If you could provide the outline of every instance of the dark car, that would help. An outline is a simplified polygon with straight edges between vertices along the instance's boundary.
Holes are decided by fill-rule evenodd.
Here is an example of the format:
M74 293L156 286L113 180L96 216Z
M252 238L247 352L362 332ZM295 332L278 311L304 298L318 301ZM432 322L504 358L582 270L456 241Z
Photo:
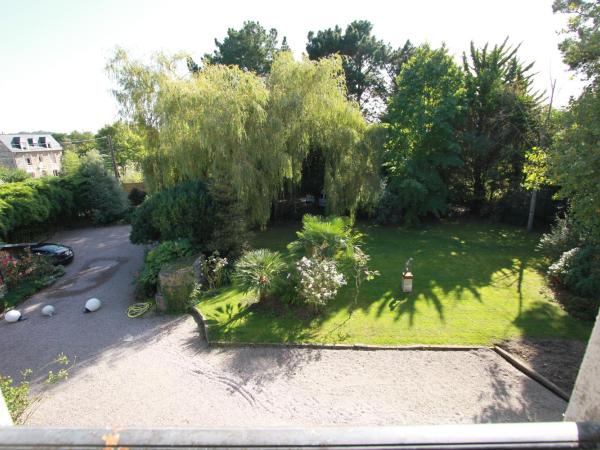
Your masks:
M55 265L65 265L69 263L73 260L74 254L73 249L68 246L60 244L43 242L44 243L31 243L9 244L0 244L0 249L8 252L12 254L16 257L19 257L24 251L29 250L33 254L46 257Z

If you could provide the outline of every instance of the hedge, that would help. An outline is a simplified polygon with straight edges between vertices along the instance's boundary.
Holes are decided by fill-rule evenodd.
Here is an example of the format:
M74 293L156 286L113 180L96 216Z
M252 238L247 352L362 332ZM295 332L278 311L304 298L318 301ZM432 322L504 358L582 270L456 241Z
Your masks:
M70 221L76 213L72 183L70 179L53 177L30 179L20 182L0 185L0 234L5 240L17 232L27 232L44 225L62 223Z

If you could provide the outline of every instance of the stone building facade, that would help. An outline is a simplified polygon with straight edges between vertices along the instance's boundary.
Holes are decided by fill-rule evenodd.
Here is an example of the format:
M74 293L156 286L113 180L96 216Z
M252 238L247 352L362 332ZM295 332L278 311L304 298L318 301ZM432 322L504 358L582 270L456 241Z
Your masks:
M0 134L0 165L14 169L21 169L34 177L58 175L61 169L62 146L49 134L39 133L32 134Z

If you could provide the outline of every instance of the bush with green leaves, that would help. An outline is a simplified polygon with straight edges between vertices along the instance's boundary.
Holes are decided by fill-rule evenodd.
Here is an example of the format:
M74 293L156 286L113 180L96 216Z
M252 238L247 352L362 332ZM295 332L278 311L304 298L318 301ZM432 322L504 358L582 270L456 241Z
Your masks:
M342 217L335 217L325 218L306 214L303 218L303 229L297 233L297 240L288 245L288 249L292 258L300 261L285 281L286 289L298 292L301 300L314 305L319 303L315 300L320 297L329 301L330 297L323 298L324 293L320 291L321 282L326 292L338 291L329 288L337 284L337 278L327 277L332 274L331 264L335 264L335 271L347 279L355 278L355 301L357 301L359 291L363 281L369 281L380 274L376 271L370 270L368 264L370 257L360 247L362 234L353 230L353 223L351 219ZM310 279L316 277L319 272L319 281L311 284ZM290 297L278 289L283 298L290 299ZM309 272L309 267L317 271L314 275ZM314 292L309 294L311 287ZM291 298L292 302L299 299ZM301 261L306 264L299 265Z
M73 193L73 187L70 180L53 177L29 179L21 182L9 183L0 185L0 234L6 239L17 237L26 239L37 230L47 229L48 225L68 223L74 215L75 205Z
M335 259L343 262L351 260L355 247L359 242L362 236L361 234L353 230L353 223L351 219L346 217L335 217L327 218L306 214L303 218L302 222L303 226L302 230L297 232L297 239L288 245L288 249L291 255L298 257L306 256L311 257L317 256Z
M584 297L592 297L597 296L600 291L600 248L592 246L587 246L583 247L576 247L562 254L558 261L551 265L548 270L549 277L558 282L566 287L576 295Z
M282 279L283 273L287 270L287 265L284 259L280 253L264 249L259 249L246 252L239 258L235 266L234 279L239 287L246 292L256 292L258 295L258 301L264 301Z
M49 225L66 225L75 219L90 218L94 223L105 224L121 218L128 208L127 198L116 180L105 170L100 155L96 152L89 152L86 156L78 160L78 164L73 173L65 176L28 179L20 182L0 184L0 234L6 239L30 239L37 233L47 230Z
M221 257L217 250L207 257L204 255L200 255L199 260L199 268L202 279L205 284L204 288L209 289L214 289L222 286L229 280L229 262L227 258Z
M600 248L588 245L589 246L576 247L563 253L557 261L548 268L549 279L560 287L566 289L568 293L559 293L558 297L569 313L580 319L592 321L596 317L600 304L598 296L600 289Z
M185 182L151 195L137 208L132 217L131 241L136 244L147 243L158 240L187 239L201 252L209 253L215 250L226 256L239 253L245 237L245 224L235 201L229 199L226 192L210 190L206 184L201 182Z
M147 243L157 240L188 239L201 247L207 244L214 229L212 219L214 212L212 196L203 182L185 182L174 187L157 192L146 199L133 214L132 223L131 242L136 243Z
M0 165L0 184L7 183L11 183L23 181L31 177L28 173L21 169L8 168Z
M194 249L188 240L175 240L163 242L151 250L146 254L144 266L139 277L139 282L143 292L147 296L153 295L156 290L158 275L162 267L167 263L182 257L194 255Z
M146 198L147 194L146 192L136 187L133 187L131 191L130 191L128 195L128 199L131 205L135 207L135 206L139 206L144 200Z
M107 224L123 218L129 207L128 201L125 193L114 176L106 170L102 157L98 151L92 150L82 157L78 168L72 178L75 199L84 216L90 217L95 224Z
M551 228L551 232L542 235L538 247L543 253L555 262L561 255L569 250L579 246L583 243L581 237L581 233L576 227L571 217L567 215L563 217L557 217L555 224Z

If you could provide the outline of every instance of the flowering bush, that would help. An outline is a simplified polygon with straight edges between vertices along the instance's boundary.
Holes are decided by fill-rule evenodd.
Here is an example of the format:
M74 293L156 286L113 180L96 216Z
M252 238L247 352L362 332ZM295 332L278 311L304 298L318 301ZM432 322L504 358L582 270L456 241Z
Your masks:
M7 289L11 289L18 285L19 277L19 270L18 261L11 256L8 252L2 251L0 254L0 270L2 278L2 284L6 286Z
M580 247L576 247L564 252L557 261L548 268L548 274L550 278L559 283L566 284L566 280L568 276L574 259L582 249Z
M216 251L207 258L203 255L200 256L200 269L203 279L206 281L208 289L213 289L222 286L226 281L228 277L227 271L228 259L220 257L220 253Z
M1 284L4 284L8 290L14 289L22 282L33 277L42 277L54 274L54 268L50 262L45 258L40 256L34 255L27 249L20 257L15 257L5 251L0 252L0 266Z
M299 276L298 292L300 297L307 303L313 305L316 309L327 304L329 300L333 299L336 295L339 288L347 283L342 273L340 273L334 260L328 259L320 259L303 257L296 265Z

